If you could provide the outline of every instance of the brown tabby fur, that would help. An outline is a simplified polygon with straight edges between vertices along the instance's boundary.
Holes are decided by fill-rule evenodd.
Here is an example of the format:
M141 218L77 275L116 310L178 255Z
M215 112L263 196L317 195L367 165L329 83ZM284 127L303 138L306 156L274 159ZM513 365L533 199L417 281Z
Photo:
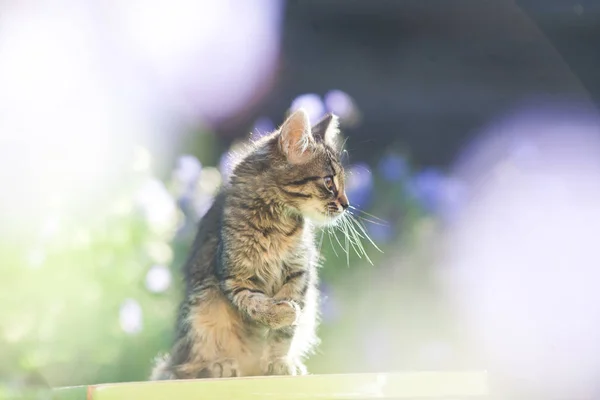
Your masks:
M302 361L314 348L318 341L316 334L318 314L317 266L319 257L314 238L314 227L333 223L349 205L344 189L344 172L337 156L337 118L330 113L311 129L306 111L298 110L290 116L278 130L252 144L249 152L234 168L229 184L222 189L211 208L203 218L190 256L185 266L186 296L181 306L175 342L168 356L158 361L150 379L178 379L264 375L293 375L307 373Z

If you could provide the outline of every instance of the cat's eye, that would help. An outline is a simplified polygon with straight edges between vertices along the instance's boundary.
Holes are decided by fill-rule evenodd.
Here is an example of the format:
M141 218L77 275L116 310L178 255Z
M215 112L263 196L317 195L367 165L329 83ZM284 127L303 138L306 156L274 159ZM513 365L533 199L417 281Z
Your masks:
M334 189L334 184L333 177L331 176L327 176L323 178L323 183L324 181L325 186L328 190L333 191Z

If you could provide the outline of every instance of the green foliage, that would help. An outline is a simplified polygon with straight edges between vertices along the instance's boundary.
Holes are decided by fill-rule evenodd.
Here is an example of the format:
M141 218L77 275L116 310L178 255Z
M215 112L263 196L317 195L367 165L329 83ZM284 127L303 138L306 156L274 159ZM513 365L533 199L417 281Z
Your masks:
M149 269L156 264L169 264L172 258L171 241L180 216L173 203L146 205L136 197L144 186L161 185L146 171L131 173L127 178L127 186L113 196L113 201L90 214L88 219L77 219L67 210L59 210L48 218L38 237L0 248L0 257L9 268L3 271L0 282L0 319L2 323L0 333L1 375L13 380L31 373L40 374L52 385L86 384L99 382L143 379L157 350L167 346L171 332L171 324L178 295L177 284L158 294L150 292L144 284ZM129 298L141 307L141 328L139 332L126 333L120 325L120 310ZM145 214L153 212L163 213L151 219Z
M193 236L194 219L179 208L177 201L185 191L173 176L165 184L152 174L149 167L150 154L138 148L132 170L124 173L121 186L102 202L84 214L67 209L57 209L40 227L35 237L17 241L8 237L0 243L0 257L4 264L0 278L0 381L12 388L44 385L61 386L145 380L149 374L154 356L169 349L177 305L181 295L180 268L186 256ZM365 244L375 267L353 253L347 257L332 238L325 234L322 247L327 260L322 272L322 282L328 287L324 307L338 307L338 312L324 310L321 351L309 362L312 372L339 372L362 363L365 355L359 352L348 353L345 346L355 346L363 332L350 333L357 325L357 316L370 310L361 309L360 301L369 284L376 285L375 279L386 257L369 244ZM422 218L420 207L408 201L400 183L392 185L375 176L371 190L374 201L368 210L391 223L401 220L402 224L382 247L385 252L403 239L401 232L409 232ZM220 180L218 169L204 168L189 195L197 202L197 197L210 198ZM150 270L163 274L157 288L148 283ZM363 223L381 223L364 213ZM40 377L31 381L30 376Z

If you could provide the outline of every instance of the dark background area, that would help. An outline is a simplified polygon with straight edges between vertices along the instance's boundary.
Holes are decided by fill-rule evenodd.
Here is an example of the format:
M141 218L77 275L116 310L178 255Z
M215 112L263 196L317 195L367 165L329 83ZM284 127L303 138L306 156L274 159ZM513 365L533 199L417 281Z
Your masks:
M600 59L600 3L593 1L486 1L464 0L447 1L391 0L292 0L287 2L283 26L282 65L273 90L245 116L219 127L226 147L233 138L242 136L251 129L251 123L261 114L278 121L292 99L299 93L313 92L321 95L332 88L340 88L352 96L365 117L359 125L346 130L354 160L375 162L387 147L398 142L410 150L415 162L422 165L448 166L457 155L463 145L471 139L475 130L495 116L534 99L591 99L598 105L600 93L600 75L596 72Z

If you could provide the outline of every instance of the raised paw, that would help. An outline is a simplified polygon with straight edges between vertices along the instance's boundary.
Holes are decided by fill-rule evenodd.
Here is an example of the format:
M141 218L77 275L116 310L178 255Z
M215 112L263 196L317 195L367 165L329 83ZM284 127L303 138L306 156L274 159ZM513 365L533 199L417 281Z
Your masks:
M239 366L236 360L232 359L224 359L212 363L208 368L211 377L216 378L226 378L235 377L239 376Z
M291 300L280 300L274 302L270 310L267 325L273 329L278 329L289 326L296 325L301 310L297 303Z

